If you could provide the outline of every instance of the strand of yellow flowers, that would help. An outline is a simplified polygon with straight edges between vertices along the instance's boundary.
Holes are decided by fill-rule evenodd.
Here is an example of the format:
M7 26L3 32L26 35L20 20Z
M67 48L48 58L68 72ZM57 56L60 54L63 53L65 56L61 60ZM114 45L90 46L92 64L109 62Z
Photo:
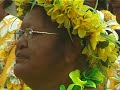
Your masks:
M12 64L13 64L15 59L15 54L14 56L15 52L15 49L16 45L15 47L14 33L16 30L16 29L20 27L21 23L21 21L17 19L16 19L17 18L11 15L9 15L5 17L0 23L0 65L2 65L1 62L5 63L4 64L4 68L1 68L2 73L0 73L0 90L2 90L4 88L6 81L7 78L11 76L7 73L10 72L9 69L9 67L11 71L11 68L10 68ZM14 22L15 19L15 23Z
M1 84L0 90L2 90L2 89L4 86L7 76L7 73L6 75L7 70L11 64L12 64L15 59L15 46L10 53L9 57L8 58L7 62L4 68L3 72L0 77L0 86Z
M105 72L104 72L106 68L104 67L103 63L106 64L107 67L111 66L113 62L117 59L118 55L119 42L118 42L113 34L107 34L105 27L107 26L105 21L101 19L100 15L97 11L93 9L89 6L83 4L84 2L84 0L14 0L16 5L17 7L18 5L17 11L18 9L18 16L22 16L24 13L24 8L23 6L28 3L32 3L33 5L33 6L37 4L37 5L42 6L44 7L47 13L51 18L52 21L56 21L59 25L58 28L62 27L63 26L67 29L69 34L72 40L72 34L74 35L78 35L81 39L82 41L83 39L85 40L84 47L82 54L84 54L88 56L89 64L90 62L90 67L99 67L104 73L105 75Z

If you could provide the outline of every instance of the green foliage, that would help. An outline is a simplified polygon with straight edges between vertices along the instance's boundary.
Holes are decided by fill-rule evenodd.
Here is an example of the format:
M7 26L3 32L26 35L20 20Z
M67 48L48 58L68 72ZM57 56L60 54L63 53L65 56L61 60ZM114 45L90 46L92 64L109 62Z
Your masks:
M89 84L90 82L92 86L93 85L93 87L95 87L93 84L93 82L97 85L98 84L102 83L104 79L104 75L100 72L98 68L93 68L95 69L88 70L82 73L82 80L87 80Z
M113 42L116 46L118 48L120 48L120 41L118 41L106 34L102 33L100 35L105 38L109 41Z
M60 88L60 90L66 90L65 86L63 85L61 85Z
M82 73L80 73L80 70L77 70L70 72L69 76L71 79L73 83L68 86L67 90L84 90L85 87L89 87L96 88L97 85L102 83L104 79L104 77L100 71L98 70L100 69L95 68L93 69L92 69L85 71ZM65 86L63 85L61 85L60 88L60 90L66 90Z
M80 90L80 86L76 85L73 85L75 86L71 89L74 90Z
M99 44L97 46L100 48L104 48L108 46L109 45L109 41L107 40L105 41L99 42Z
M24 90L33 90L31 88L27 87L25 87Z
M55 0L58 6L61 7L62 5L61 0Z

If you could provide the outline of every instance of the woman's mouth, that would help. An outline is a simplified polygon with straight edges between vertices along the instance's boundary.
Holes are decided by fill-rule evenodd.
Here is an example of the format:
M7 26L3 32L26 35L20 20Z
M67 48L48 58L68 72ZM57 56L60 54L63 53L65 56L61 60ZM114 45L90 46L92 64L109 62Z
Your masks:
M19 54L21 53L17 54L16 55L16 63L20 63L28 61L28 59L29 57L23 54Z

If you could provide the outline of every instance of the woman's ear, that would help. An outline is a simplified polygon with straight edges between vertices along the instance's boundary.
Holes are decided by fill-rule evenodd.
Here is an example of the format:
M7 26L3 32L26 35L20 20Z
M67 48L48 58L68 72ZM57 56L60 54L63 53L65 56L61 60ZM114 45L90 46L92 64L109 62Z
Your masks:
M80 57L83 47L80 43L80 38L78 36L74 36L73 39L73 41L70 39L66 41L65 48L65 55L66 53L65 57L66 55L65 61L66 59L66 63L70 63L75 61L76 59L80 58Z
M86 69L88 66L87 57L85 55L81 54L84 47L80 44L80 39L78 36L73 38L73 42L71 41L66 42L65 53L65 64L66 62L68 66L68 64L74 65L74 69L75 68L82 70Z

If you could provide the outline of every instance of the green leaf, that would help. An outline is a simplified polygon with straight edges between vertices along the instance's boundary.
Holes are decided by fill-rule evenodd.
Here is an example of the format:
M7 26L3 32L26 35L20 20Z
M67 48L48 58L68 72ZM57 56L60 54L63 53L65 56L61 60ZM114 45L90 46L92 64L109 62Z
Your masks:
M77 85L73 85L75 86L71 89L74 90L80 90L81 88L81 87Z
M95 84L99 84L103 82L104 78L104 75L100 72L98 68L94 68L89 70L88 70L82 73L83 75L82 79L84 80L88 80L86 81L90 80L94 82Z
M96 4L94 9L96 10L98 6L98 0L96 0Z
M100 48L104 48L108 46L109 45L109 41L107 40L105 41L99 42L99 44L97 46Z
M60 90L66 90L65 86L63 85L61 85L60 88Z
M30 12L31 12L33 8L36 4L36 0L33 1L35 2L32 2L32 4Z
M113 42L116 46L118 48L120 48L120 41L118 41L114 39L108 35L104 33L101 33L100 35L105 38L109 41Z
M72 80L74 84L81 86L79 87L84 87L84 86L87 82L88 81L84 81L80 80L80 71L79 70L75 70L75 71L70 72L69 76Z
M33 90L31 88L27 87L25 87L24 90Z
M92 81L91 80L87 80L87 83L84 85L87 87L91 87L96 88L96 84Z
M60 7L62 6L62 1L60 0L56 0L56 2L59 8Z
M70 75L69 73L70 78L76 77L80 77L80 70L77 69L77 70L70 72Z
M72 90L72 88L76 85L74 84L70 84L67 89L68 90Z

